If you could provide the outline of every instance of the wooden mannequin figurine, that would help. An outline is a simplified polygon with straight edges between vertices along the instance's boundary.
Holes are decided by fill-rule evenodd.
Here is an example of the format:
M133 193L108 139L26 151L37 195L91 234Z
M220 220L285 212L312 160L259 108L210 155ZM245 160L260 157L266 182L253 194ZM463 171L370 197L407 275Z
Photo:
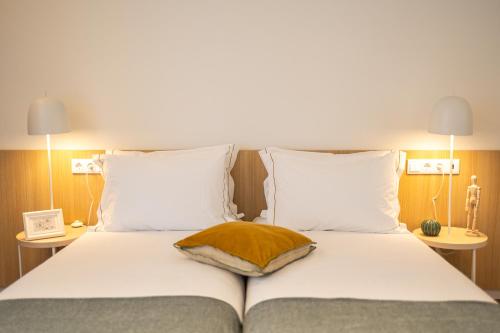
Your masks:
M473 175L471 178L471 185L467 188L466 202L465 209L467 213L467 228L466 235L471 236L480 236L480 232L477 228L477 215L479 206L480 198L480 194L481 188L477 184L477 176Z

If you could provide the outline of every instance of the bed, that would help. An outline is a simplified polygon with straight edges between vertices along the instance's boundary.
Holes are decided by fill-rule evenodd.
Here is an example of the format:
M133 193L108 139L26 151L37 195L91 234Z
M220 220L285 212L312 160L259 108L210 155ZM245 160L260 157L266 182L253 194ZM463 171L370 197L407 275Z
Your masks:
M309 256L271 275L261 278L249 278L247 287L244 332L344 332L491 332L500 330L500 308L490 297L450 264L408 232L386 234L322 231L303 232L318 243L317 249Z
M232 201L233 181L230 172L237 155L237 148L231 144L187 150L161 151L147 153L136 151L112 151L97 157L105 184L97 212L98 222L94 232L89 232L43 264L26 275L0 294L0 331L13 332L240 332L244 303L244 284L241 276L189 260L173 247L174 243L195 232L214 225L237 219L236 207Z
M154 232L89 232L14 283L0 294L0 332L240 332L244 301L244 281L238 275L210 266L197 263L180 254L171 244L193 232L186 231Z

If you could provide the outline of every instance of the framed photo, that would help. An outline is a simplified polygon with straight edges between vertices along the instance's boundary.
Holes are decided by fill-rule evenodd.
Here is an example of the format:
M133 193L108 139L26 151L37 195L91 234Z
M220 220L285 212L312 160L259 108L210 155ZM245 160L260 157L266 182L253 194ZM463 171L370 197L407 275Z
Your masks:
M37 211L23 213L23 221L26 240L32 240L46 238L56 237L65 235L64 221L63 216L62 209L55 209L51 210Z

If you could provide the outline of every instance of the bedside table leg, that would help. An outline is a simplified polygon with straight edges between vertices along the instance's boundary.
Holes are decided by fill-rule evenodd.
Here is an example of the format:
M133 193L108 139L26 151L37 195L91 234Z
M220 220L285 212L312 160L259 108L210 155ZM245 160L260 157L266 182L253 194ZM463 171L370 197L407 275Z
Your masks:
M19 272L19 277L21 278L23 274L22 269L22 260L21 249L20 245L16 246L18 247L18 256Z
M473 250L472 253L472 261L471 274L471 278L474 283L476 283L476 250Z
M52 255L53 257L56 253L56 249L54 246L52 249Z

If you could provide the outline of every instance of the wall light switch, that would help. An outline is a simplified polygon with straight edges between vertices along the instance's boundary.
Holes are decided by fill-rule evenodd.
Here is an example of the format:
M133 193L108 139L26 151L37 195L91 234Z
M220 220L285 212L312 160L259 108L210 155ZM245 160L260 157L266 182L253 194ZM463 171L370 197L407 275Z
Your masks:
M101 168L96 164L95 164L93 159L73 159L71 160L72 164L72 173L75 174L97 174L101 173Z
M449 159L409 159L408 161L407 174L411 175L414 174L443 174L441 173L449 174L450 167L450 163ZM452 174L459 174L460 163L460 159L454 159L453 163Z

